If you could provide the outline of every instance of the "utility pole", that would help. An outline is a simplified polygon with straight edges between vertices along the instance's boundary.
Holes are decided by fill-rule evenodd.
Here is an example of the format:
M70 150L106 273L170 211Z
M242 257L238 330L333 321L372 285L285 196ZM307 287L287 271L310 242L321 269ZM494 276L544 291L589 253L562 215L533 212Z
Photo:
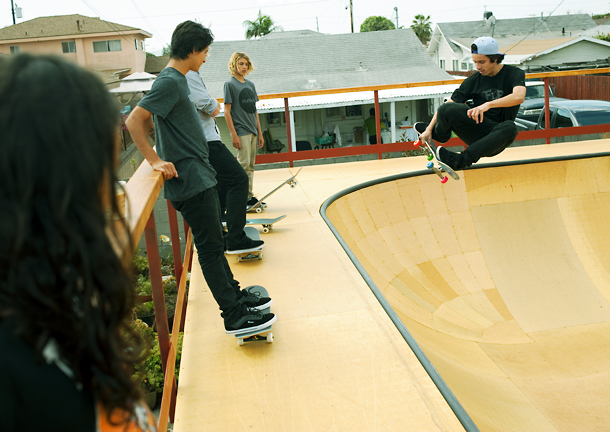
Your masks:
M396 7L394 7L394 10L396 14L396 29L400 28L399 27L398 20L398 8Z
M13 2L13 0L11 0L11 7L13 23L15 26L16 22L15 15L15 10Z
M349 3L350 10L351 28L351 33L354 33L353 14L353 10L352 9L353 5L352 4L352 0L350 0L350 5Z

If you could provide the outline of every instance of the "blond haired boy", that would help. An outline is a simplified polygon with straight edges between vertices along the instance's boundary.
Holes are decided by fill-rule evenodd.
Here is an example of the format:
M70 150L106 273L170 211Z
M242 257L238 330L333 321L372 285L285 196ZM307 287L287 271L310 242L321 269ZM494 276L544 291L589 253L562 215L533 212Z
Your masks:
M259 100L253 83L245 78L254 69L248 56L241 52L234 52L229 61L228 67L232 76L224 85L224 97L225 119L231 135L232 144L237 150L237 159L246 172L249 180L248 206L255 205L258 201L253 195L253 180L255 157L258 148L263 148L264 140L255 103Z

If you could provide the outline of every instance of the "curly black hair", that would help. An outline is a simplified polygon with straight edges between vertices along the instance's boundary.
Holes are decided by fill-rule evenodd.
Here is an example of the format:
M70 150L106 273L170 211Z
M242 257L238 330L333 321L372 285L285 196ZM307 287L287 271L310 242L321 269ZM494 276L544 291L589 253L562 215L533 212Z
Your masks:
M119 115L117 102L94 74L58 57L20 54L0 61L0 203L0 321L21 338L40 356L47 342L52 339L58 343L63 361L72 369L75 379L103 405L110 415L116 407L133 415L135 402L140 396L140 390L131 379L133 365L141 356L140 342L129 324L135 296L126 260L131 260L129 248L122 252L120 245L131 244L128 227L120 217L115 192Z

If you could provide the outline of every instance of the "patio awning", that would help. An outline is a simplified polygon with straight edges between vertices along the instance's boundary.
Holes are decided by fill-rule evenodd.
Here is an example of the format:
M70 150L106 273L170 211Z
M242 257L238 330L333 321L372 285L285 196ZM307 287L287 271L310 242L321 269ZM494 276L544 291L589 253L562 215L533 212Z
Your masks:
M374 91L362 91L364 92L341 93L333 94L295 97L288 99L289 106L291 111L328 108L338 106L345 106L374 103ZM384 90L379 90L379 102L405 101L409 100L426 99L433 97L443 97L450 96L460 83L436 86L403 88ZM279 98L277 99L269 99L259 100L256 105L259 112L284 112L284 99ZM221 115L223 115L224 109L224 105L221 104Z
M150 90L156 76L145 72L136 72L124 78L121 82L120 87L108 90L113 93L130 93L145 92Z

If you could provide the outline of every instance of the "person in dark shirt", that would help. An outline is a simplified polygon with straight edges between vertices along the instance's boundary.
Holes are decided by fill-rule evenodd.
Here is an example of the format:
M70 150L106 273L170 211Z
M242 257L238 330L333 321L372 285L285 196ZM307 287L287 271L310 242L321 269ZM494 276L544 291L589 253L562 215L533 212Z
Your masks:
M164 195L182 215L192 230L200 265L205 279L221 311L226 334L234 334L262 329L271 325L278 318L272 313L262 313L274 302L268 297L261 297L246 289L241 290L238 282L234 278L224 253L225 244L222 232L220 204L216 186L216 173L209 161L209 147L185 77L189 71L199 71L206 57L213 38L211 31L198 23L186 21L177 26L172 36L169 62L155 80L151 89L129 116L126 123L136 146L154 169L161 172L165 178ZM150 130L155 131L156 151L150 146L146 137Z
M516 138L518 131L514 123L519 106L524 100L526 92L524 71L514 66L501 64L505 55L498 53L498 43L492 37L480 37L474 41L471 47L472 58L479 72L467 77L446 103L440 106L429 124L417 122L413 127L420 135L420 141L430 142L430 138L442 143L448 142L453 131L468 147L461 153L451 152L441 146L436 147L437 159L455 169L467 168L482 157L489 157L497 155L512 143ZM473 109L465 104L471 98L474 104Z
M98 78L75 64L57 57L20 54L0 59L0 198L3 207L0 213L0 432L55 431L59 432L156 431L155 421L141 399L139 386L132 381L133 365L141 360L142 343L129 324L136 296L132 280L126 268L131 259L129 228L120 215L115 190L120 118L116 102Z

